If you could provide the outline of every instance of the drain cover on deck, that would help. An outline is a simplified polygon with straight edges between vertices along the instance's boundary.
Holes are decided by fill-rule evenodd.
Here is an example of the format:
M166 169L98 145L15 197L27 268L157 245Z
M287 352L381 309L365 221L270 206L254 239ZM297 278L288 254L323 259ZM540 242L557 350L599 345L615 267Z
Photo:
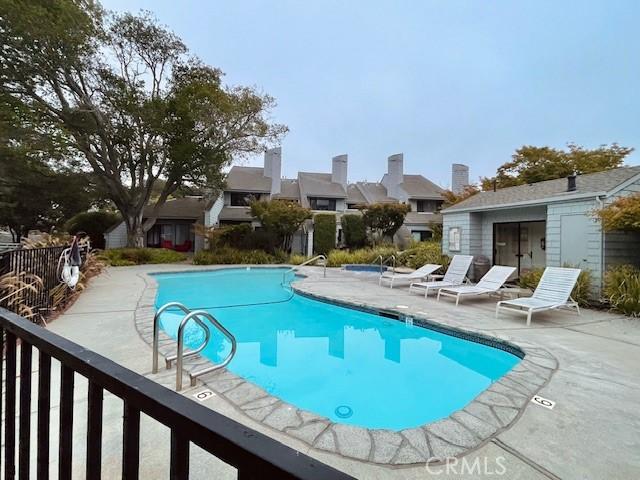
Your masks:
M338 406L335 410L335 414L340 418L348 418L352 416L353 412L352 408L346 405L340 405L342 406Z

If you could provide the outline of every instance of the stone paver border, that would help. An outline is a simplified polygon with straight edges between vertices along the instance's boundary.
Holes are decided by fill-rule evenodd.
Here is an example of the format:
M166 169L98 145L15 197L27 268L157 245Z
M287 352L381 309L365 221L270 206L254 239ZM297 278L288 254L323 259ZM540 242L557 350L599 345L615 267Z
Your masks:
M546 349L527 342L514 340L501 334L488 335L468 328L462 329L447 322L439 322L411 313L414 324L503 349L519 356L521 360L512 370L481 393L466 406L444 419L418 427L397 431L365 428L336 423L329 419L298 408L271 395L256 385L224 369L200 378L205 385L249 417L269 427L298 439L314 448L337 454L347 458L378 464L399 466L443 462L448 458L462 456L482 446L498 434L511 426L522 413L532 397L548 382L558 366L556 359ZM142 339L151 346L157 284L152 273L139 275L146 284L135 311L135 326ZM303 283L294 287L295 292L318 300L377 313L381 310L365 305L316 295L307 290ZM167 356L175 353L175 341L161 331L159 346L160 355ZM208 359L196 355L185 359L184 368L188 373L211 363ZM389 308L385 313L402 322L407 313ZM206 270L177 269L160 273L201 272Z

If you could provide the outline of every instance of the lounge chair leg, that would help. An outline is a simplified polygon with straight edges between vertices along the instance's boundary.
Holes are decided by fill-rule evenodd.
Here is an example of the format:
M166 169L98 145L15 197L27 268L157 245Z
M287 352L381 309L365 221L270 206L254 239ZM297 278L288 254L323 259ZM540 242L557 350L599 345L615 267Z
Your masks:
M460 298L460 296L458 293L456 296L456 307L458 306Z
M527 324L526 322L527 327L530 326L532 314L532 310L530 308L527 314Z
M438 290L437 299L438 303L440 299L440 290Z
M499 310L501 302L498 302L496 305L495 318L497 319L499 316Z
M579 305L576 303L575 305L577 313L580 317L581 313Z
M425 300L428 296L429 289L427 286L425 289Z

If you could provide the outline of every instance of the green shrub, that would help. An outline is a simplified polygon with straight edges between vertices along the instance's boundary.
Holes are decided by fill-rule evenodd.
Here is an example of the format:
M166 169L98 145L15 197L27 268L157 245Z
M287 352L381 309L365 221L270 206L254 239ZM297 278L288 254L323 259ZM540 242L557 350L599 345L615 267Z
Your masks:
M544 268L534 268L521 273L518 283L520 287L526 289L535 290L539 282L544 271Z
M307 260L307 256L300 254L292 254L290 255L288 263L294 265L299 265Z
M375 262L378 256L382 255L384 259L396 254L397 252L396 248L392 245L383 245L373 248L366 248L354 250L333 250L328 253L328 267L339 267L345 264L369 264Z
M362 215L350 214L342 215L341 222L345 244L349 248L361 248L365 246L367 238L366 229Z
M91 212L85 212L79 213L69 219L66 223L64 228L69 233L73 235L79 232L85 232L89 237L93 248L101 249L105 247L104 233L112 226L121 221L121 217L115 213L107 211L95 211Z
M590 304L592 281L592 275L590 271L585 269L582 269L574 288L570 296L581 306L587 306ZM545 268L534 268L520 275L519 284L520 287L535 290L541 278ZM570 268L576 268L569 265L563 265L563 267Z
M629 265L621 265L610 269L605 273L604 289L603 293L613 309L627 315L636 317L640 316L640 268Z
M275 232L263 228L255 230L247 223L234 225L215 228L199 229L208 240L212 250L217 248L228 247L244 250L263 250L274 255L280 243L278 236Z
M445 271L450 261L448 256L442 254L441 243L434 241L416 242L408 249L403 252L399 255L399 263L413 269L419 268L426 264L438 264L443 266L443 270Z
M288 260L288 256L281 252L276 255L272 255L262 250L241 250L229 247L222 247L211 250L203 250L196 253L193 259L193 263L197 265L234 264L269 264L284 263Z
M314 218L314 253L319 254L326 254L335 248L336 230L336 219L335 214L317 214Z
M103 260L111 266L124 266L150 264L177 263L182 262L187 258L185 254L174 250L155 248L120 248L105 250L99 255L99 259Z

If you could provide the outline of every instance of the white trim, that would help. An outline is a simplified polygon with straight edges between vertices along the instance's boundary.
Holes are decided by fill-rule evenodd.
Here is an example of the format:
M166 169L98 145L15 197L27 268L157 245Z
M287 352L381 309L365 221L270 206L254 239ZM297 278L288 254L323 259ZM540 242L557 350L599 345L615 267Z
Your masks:
M615 194L624 189L630 185L636 182L640 181L640 173L639 173L626 180L608 192L606 193L606 197L609 197Z

